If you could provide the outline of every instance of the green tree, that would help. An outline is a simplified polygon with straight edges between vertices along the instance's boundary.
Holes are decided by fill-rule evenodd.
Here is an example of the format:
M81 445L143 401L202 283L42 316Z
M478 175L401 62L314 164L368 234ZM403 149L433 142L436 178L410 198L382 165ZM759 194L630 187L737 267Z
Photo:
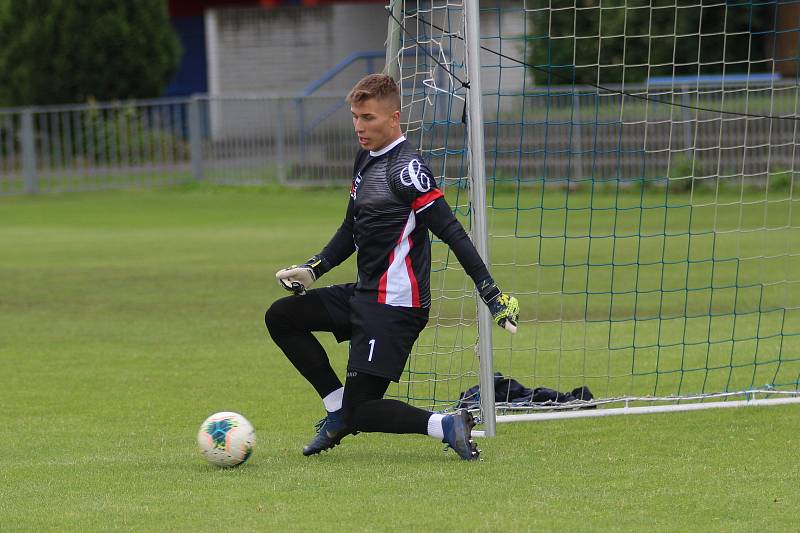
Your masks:
M533 0L534 8L530 13L529 27L533 28L527 42L529 70L537 83L561 84L574 82L607 84L640 82L654 76L727 74L770 71L769 48L774 32L774 0L730 0L726 3L713 0Z
M181 52L180 43L169 21L165 0L110 1L106 0L0 0L0 106L40 105L86 101L90 99L107 100L155 97L160 96L177 68Z

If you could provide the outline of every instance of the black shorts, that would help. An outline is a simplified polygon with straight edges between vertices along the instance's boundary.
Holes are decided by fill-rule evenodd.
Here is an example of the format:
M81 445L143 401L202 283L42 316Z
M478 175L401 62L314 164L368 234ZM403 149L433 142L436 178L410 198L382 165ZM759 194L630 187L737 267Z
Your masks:
M392 306L363 300L355 296L355 284L332 286L315 290L322 300L329 313L336 323L332 331L339 343L350 339L350 348L347 372L356 371L385 378L395 381L399 381L414 343L427 323L429 309Z

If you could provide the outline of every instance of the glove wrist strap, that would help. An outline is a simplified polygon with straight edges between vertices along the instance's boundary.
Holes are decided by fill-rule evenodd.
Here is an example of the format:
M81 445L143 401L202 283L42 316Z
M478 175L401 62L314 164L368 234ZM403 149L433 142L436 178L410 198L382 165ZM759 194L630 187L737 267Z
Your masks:
M324 257L320 255L315 255L310 258L306 263L307 266L312 269L313 272L316 279L318 279L332 268L328 260Z
M491 276L480 281L477 285L477 289L481 298L484 303L488 304L499 296L501 292Z

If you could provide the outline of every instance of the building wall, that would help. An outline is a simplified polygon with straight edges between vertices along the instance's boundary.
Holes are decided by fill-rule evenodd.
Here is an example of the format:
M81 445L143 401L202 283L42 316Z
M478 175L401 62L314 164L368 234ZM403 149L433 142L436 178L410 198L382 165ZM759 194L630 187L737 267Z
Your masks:
M311 7L281 7L270 9L237 6L233 1L223 7L207 9L206 14L206 29L212 26L213 38L205 40L210 61L216 69L208 72L208 87L211 94L253 92L297 93L353 51L383 51L388 19L382 3L341 3ZM777 43L775 47L776 69L786 77L796 77L798 60L798 36L800 32L800 1L792 0L779 6ZM518 7L516 2L505 0L485 0L482 4L482 35L521 35L525 30L524 17L516 16L509 6ZM343 73L323 89L332 92L344 92L368 70L363 62ZM504 59L501 86L519 87L524 68ZM499 64L499 57L482 53L484 65ZM500 49L500 41L490 38L481 43L491 48ZM485 86L496 86L500 68L486 81ZM519 46L506 46L503 51L513 56L519 55ZM380 70L382 64L373 67Z
M784 3L777 5L778 12L776 17L778 36L775 56L776 62L776 70L780 72L784 78L797 78L800 73L800 2Z
M206 12L207 54L215 63L209 71L209 91L212 95L238 93L264 93L297 94L352 52L383 50L388 20L382 5L356 4L300 8L252 9L214 9ZM350 87L367 72L364 62L343 72L322 89L327 92L340 92ZM379 71L383 66L382 60L374 67Z
M368 3L340 4L311 7L282 7L267 9L256 7L226 7L206 10L205 19L208 71L208 91L211 96L257 94L299 95L313 82L354 51L384 51L388 19L382 4ZM484 51L481 55L485 113L489 118L519 106L519 99L511 95L531 86L526 68L515 62ZM525 17L519 15L517 0L483 0L481 20L482 45L524 60L523 39L509 39L522 36L527 29ZM800 0L781 5L778 19L780 30L775 48L776 69L786 77L797 76ZM342 98L357 80L368 72L382 70L384 60L378 56L370 66L364 60L354 64L316 92ZM251 116L240 116L229 110L224 113L211 106L211 122L215 134L234 135L248 125L256 126ZM446 51L457 65L463 63L463 44L455 39ZM447 85L444 72L435 68L436 85ZM437 20L443 16L441 12L433 16L438 24L447 25L445 20ZM431 63L423 53L417 53L418 61ZM404 72L406 81L421 82ZM497 39L502 34L506 40Z
M234 8L206 10L206 40L208 63L208 91L211 96L224 96L228 98L250 94L298 95L327 71L353 52L374 51L382 53L370 64L362 59L341 72L316 92L342 98L359 79L369 72L382 71L388 20L383 4L328 5L311 8ZM500 60L497 56L483 52L482 59L487 66L482 73L485 91L497 93L499 87L506 90L521 87L525 69L510 61ZM233 105L212 105L210 111L214 137L235 135L253 122L253 118L235 113ZM512 16L508 12L488 10L482 13L481 25L485 35L521 35L524 30L524 18ZM447 49L457 64L463 64L463 43L454 40L453 49ZM486 98L485 106L496 111L499 103L496 96ZM492 48L500 49L500 41L489 39L484 44ZM445 72L437 72L437 77L445 76ZM514 55L517 50L503 50Z

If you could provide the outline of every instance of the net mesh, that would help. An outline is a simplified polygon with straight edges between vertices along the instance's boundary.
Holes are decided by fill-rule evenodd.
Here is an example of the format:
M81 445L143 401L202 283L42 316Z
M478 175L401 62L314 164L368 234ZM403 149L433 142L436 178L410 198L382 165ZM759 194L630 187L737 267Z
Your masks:
M495 329L493 352L495 370L531 389L542 387L564 392L587 385L598 400L629 398L701 398L753 390L798 391L800 384L800 216L795 181L800 175L798 144L800 1L777 2L539 1L481 1L481 51L490 269L500 288L519 297L522 314L517 336ZM418 146L459 219L471 231L465 108L466 80L463 1L405 2L388 36L401 44L395 61L403 93L403 117L408 137ZM455 408L465 391L478 383L475 287L445 245L434 240L431 320L414 349L402 380L391 393L413 403L437 409ZM501 386L497 398L501 405L529 406Z

